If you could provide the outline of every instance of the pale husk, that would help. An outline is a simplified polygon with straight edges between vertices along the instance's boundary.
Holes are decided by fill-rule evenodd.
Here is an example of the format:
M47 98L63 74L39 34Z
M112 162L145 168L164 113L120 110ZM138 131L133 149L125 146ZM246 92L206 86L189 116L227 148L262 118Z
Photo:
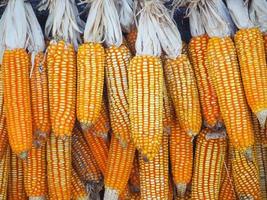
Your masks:
M122 30L124 31L122 32L128 33L130 32L132 27L134 24L134 9L133 0L115 0L116 5Z
M250 6L249 10L250 18L254 25L260 28L260 30L264 33L266 33L267 31L267 1L265 0L252 0Z
M197 7L198 6L191 6L189 13L189 20L190 30L192 37L195 37L203 35L206 33L205 30L200 13Z
M119 198L118 190L117 192L116 190L109 188L105 188L104 199L105 200L118 200Z

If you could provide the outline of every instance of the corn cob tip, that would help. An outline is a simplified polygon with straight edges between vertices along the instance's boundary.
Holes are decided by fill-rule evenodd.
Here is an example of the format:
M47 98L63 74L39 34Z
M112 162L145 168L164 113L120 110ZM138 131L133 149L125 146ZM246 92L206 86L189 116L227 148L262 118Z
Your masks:
M42 196L38 197L29 197L29 200L46 200L46 197L45 196Z
M118 200L119 199L119 195L118 191L110 188L105 188L104 199L105 200Z
M193 138L197 135L198 135L198 133L191 130L190 129L187 133L189 136Z
M187 184L185 183L178 183L177 185L176 183L177 196L183 198L185 195L187 187Z
M103 181L98 182L92 181L91 181L87 183L86 186L86 190L90 195L95 194L97 194L102 190L103 186Z
M28 151L23 151L25 152L20 153L18 157L23 160L27 159L28 155Z
M80 123L80 126L82 130L84 133L88 131L88 130L92 125L93 124L84 123Z
M244 155L245 157L248 161L253 162L254 158L253 160L253 152L252 148L248 148L244 151Z
M260 125L263 129L265 126L266 121L267 117L267 109L265 109L261 111L256 113L256 115L260 124Z
M251 195L247 194L245 195L240 195L239 199L242 200L254 200L254 197Z

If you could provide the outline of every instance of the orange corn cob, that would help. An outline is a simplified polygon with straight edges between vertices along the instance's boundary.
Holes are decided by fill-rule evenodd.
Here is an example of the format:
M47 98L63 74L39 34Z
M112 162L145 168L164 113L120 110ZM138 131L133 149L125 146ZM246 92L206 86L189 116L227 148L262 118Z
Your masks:
M0 159L0 199L2 200L6 200L7 198L7 189L9 180L8 175L9 177L10 163L10 149L8 148L6 148L4 154L3 152L3 156Z
M210 75L208 73L208 69L207 48L209 39L207 35L201 35L203 36L193 37L189 44L189 51L190 57L195 74L198 88L202 114L203 118L203 122L206 127L212 128L216 128L217 125L221 125L222 121L220 114L220 110L218 102L217 96L214 89L210 79Z
M13 152L23 158L27 158L27 152L31 149L32 143L32 119L31 110L30 93L29 70L29 58L25 49L16 49L14 50L6 50L4 53L2 66L3 72L4 88L5 110L9 142L11 146Z
M170 129L172 125L173 121L175 117L175 112L172 100L171 100L170 96L167 91L167 89L164 82L163 99L163 125L164 129L168 131L168 129Z
M85 132L85 138L86 140L96 161L98 166L100 169L103 175L105 175L106 169L106 164L108 159L108 155L109 147L107 142L105 138L95 136L89 131L88 130L86 134Z
M38 198L43 199L46 197L47 193L47 189L46 168L46 147L45 145L41 146L43 147L37 148L33 146L31 150L27 159L27 160L23 161L23 165L24 183L26 194L31 198Z
M186 134L186 132L182 130L177 120L173 123L171 130L170 139L170 153L171 167L173 178L177 191L177 196L183 197L185 195L186 189L191 180L192 176L193 160L193 147L192 138Z
M241 199L251 199L256 200L261 199L260 189L259 178L258 170L256 164L256 162L253 157L253 159L249 160L241 153L237 150L235 150L231 145L230 148L231 162L233 173L233 177L234 183L238 198ZM251 154L255 155L254 152Z
M126 35L126 38L127 44L132 53L132 55L135 55L136 53L135 45L137 37L137 30L138 29L134 28Z
M143 160L142 156L141 155L139 156L140 174L140 183L141 195L141 199L168 199L169 193L169 170L168 161L169 163L168 156L168 133L164 132L160 149L158 153L154 158L154 159L147 162Z
M140 178L139 165L138 154L136 153L133 163L131 174L129 181L129 188L131 192L135 193L140 192Z
M57 136L62 136L60 137L69 136L72 134L72 130L74 126L75 120L76 89L76 57L74 48L72 45L66 44L63 40L56 43L51 41L47 51L48 84L49 88L49 96L50 116L52 128L53 133Z
M105 53L103 46L99 43L93 43L89 42L91 43L86 43L81 45L78 50L77 59L78 72L77 89L77 105L76 109L78 121L80 122L83 129L86 129L96 122L101 109L102 93L103 95L104 77Z
M23 165L21 160L17 158L16 154L12 152L11 155L10 169L8 183L8 200L26 200L28 199L24 188L23 175Z
M69 137L65 137L64 139L58 138L56 138L54 134L51 134L49 141L48 139L47 148L47 179L48 183L49 195L50 199L57 199L66 200L70 199L71 195L71 138Z
M195 160L194 171L192 181L192 198L200 200L201 199L209 200L219 199L220 185L221 181L221 177L226 150L226 135L225 131L217 132L212 132L205 128L201 133L197 139L196 152L196 156Z
M104 199L111 199L118 198L119 196L123 191L127 185L131 172L132 167L133 165L133 161L135 154L135 148L133 144L132 143L128 143L128 144L125 148L121 146L120 142L116 137L114 134L112 134L110 147L108 157L107 166L107 170L105 176L105 194Z
M230 141L236 149L243 151L251 147L254 143L253 132L250 116L249 109L246 101L239 70L238 62L235 49L234 44L230 37L226 37L224 38L210 38L208 44L208 50L209 72L211 75L213 85L217 94L222 117L224 121Z
M129 49L123 44L118 47L114 46L110 46L110 47L106 49L106 65L105 69L106 73L108 99L109 105L109 111L112 131L115 136L120 139L121 143L125 146L130 140L130 128L129 109L127 97L128 93L128 81L127 72L131 57L131 53Z
M175 59L171 59L167 58L165 60L164 67L164 71L168 89L169 92L173 101L177 117L181 126L184 131L191 136L197 135L200 130L201 126L201 116L200 107L197 88L193 71L190 63L186 55L183 54Z
M72 198L70 199L75 200L87 200L88 198L88 194L87 192L84 184L80 179L78 175L74 169L72 169L71 186L71 194Z
M72 138L72 164L77 173L81 180L85 182L89 182L93 184L99 184L101 181L102 177L101 172L92 154L91 150L86 142L86 141L83 136L83 135L77 127L76 128L75 126L74 131Z
M248 103L252 110L256 115L262 127L264 127L267 116L267 68L265 54L264 46L264 42L261 31L257 28L251 28L249 29L243 29L238 31L235 35L235 43L238 57L241 71L242 79L247 100Z
M163 74L161 61L159 57L149 56L135 56L131 61L129 68L129 110L131 125L131 135L134 143L136 147L148 160L152 160L157 154L159 150L162 141L163 129L163 125L162 121L163 117Z
M49 112L48 86L47 73L47 66L45 58L43 53L38 53L35 58L33 70L31 74L30 82L31 90L31 101L32 111L34 135L37 140L36 142L39 144L44 140L46 140L51 128Z

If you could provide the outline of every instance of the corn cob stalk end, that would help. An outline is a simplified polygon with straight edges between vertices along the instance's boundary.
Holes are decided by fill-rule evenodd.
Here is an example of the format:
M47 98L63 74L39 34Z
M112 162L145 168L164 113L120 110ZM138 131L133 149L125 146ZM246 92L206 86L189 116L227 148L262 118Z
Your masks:
M104 199L105 200L118 200L119 199L119 195L117 191L118 190L116 190L109 188L105 188Z
M177 196L180 197L184 197L186 192L187 186L187 184L185 183L178 183L177 185L176 183Z
M265 109L261 111L256 113L256 115L259 121L261 127L264 128L265 127L265 123L267 118L267 109Z
M43 196L39 196L41 197L29 197L29 200L45 200L47 199Z

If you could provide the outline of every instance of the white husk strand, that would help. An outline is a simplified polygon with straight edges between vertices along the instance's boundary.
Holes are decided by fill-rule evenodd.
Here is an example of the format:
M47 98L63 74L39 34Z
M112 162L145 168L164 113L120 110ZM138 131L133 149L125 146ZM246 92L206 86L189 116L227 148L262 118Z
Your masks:
M67 43L73 44L75 49L77 49L78 45L81 41L80 35L82 32L84 26L84 22L79 18L79 14L74 0L50 0L49 7L49 15L46 24L45 29L45 33L46 37L52 36L52 39L57 40L63 40ZM45 7L45 6L41 6L40 9L46 8Z
M189 19L190 31L192 36L195 37L203 35L206 33L204 28L201 16L199 11L197 7L195 6L190 8Z
M122 30L126 33L129 33L131 30L132 25L133 27L134 21L133 0L115 0L117 9L119 16L119 18Z
M119 195L117 191L113 189L109 188L105 188L104 199L105 200L118 200L119 199Z
M140 12L140 16L138 26L138 31L136 45L136 55L144 55L161 56L161 47L166 54L166 56L171 58L175 58L181 54L182 47L182 43L180 34L175 24L172 20L168 11L161 1L158 0L150 1L144 3L143 9Z
M29 197L29 200L45 200L47 199L43 196L39 196L41 197Z
M227 6L231 16L236 26L240 29L244 29L251 28L253 27L253 23L250 21L248 9L248 5L242 0L226 0Z
M221 0L205 0L203 5L200 6L201 12L200 11L203 24L207 33L210 37L221 37L221 38L233 35L235 32L235 28L227 8Z
M249 10L250 18L254 25L259 27L262 32L265 33L267 32L267 1L265 0L252 0L250 6Z

